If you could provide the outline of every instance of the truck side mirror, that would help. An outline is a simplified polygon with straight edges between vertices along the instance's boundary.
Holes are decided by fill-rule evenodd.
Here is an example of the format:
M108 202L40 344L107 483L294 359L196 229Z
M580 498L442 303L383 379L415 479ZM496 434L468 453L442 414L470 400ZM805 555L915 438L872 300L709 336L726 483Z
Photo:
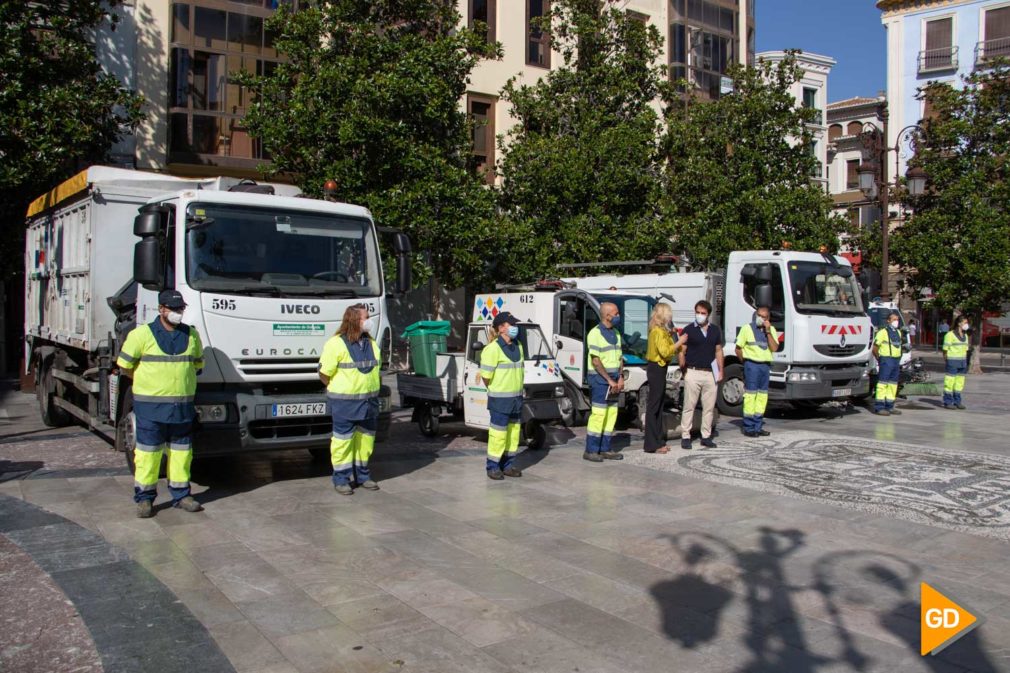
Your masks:
M763 264L757 267L755 275L756 280L760 283L770 283L772 280L772 269L770 265L766 264Z
M563 350L564 346L563 342L560 339L555 341L556 350L559 351Z
M133 230L135 235L142 238L163 235L167 229L167 221L168 211L159 207L148 210L145 210L135 217Z
M754 294L755 306L759 307L762 306L766 306L770 307L772 304L772 288L770 284L760 284L754 290Z
M144 238L135 245L134 260L134 280L147 289L157 291L164 289L165 263L164 246L161 237L149 236Z
M393 244L393 248L396 259L396 290L398 294L404 294L410 290L412 285L411 264L411 244L409 238L401 232L397 232L394 236Z
M483 349L484 345L484 344L475 341L471 343L470 348L473 352L477 352Z

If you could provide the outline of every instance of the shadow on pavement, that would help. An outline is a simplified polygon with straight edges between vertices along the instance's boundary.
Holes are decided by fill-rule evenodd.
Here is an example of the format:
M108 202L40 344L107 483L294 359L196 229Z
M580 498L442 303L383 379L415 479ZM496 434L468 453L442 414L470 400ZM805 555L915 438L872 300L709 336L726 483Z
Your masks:
M869 550L826 553L813 561L806 583L791 583L786 569L792 556L797 558L805 545L806 534L800 530L760 527L757 549L740 549L728 539L705 533L688 532L667 536L686 569L669 580L655 584L650 590L662 613L664 634L685 648L695 649L715 640L733 602L743 601L742 624L742 639L751 659L736 669L740 673L812 673L821 669L865 671L890 662L875 662L873 653L861 651L860 643L849 624L858 620L864 630L868 612L878 621L880 632L907 646L909 656L919 659L919 567L897 556ZM981 647L977 628L949 649L922 661L934 671L949 671L953 665L981 672L997 670ZM824 616L817 619L807 616L811 609ZM816 641L807 633L820 634Z

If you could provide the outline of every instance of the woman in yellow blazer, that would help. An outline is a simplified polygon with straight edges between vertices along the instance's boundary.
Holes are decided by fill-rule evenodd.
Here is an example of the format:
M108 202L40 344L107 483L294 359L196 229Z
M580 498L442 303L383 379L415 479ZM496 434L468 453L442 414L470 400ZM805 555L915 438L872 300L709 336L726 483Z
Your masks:
M658 303L653 310L649 324L648 342L646 355L647 365L646 369L649 392L646 404L644 430L645 435L644 452L665 454L669 451L666 441L663 413L667 371L677 352L671 307L665 303Z

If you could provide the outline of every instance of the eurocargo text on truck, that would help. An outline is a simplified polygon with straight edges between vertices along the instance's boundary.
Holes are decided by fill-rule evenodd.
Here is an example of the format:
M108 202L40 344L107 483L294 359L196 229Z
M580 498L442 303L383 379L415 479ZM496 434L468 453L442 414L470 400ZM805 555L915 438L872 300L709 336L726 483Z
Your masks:
M129 330L157 318L157 293L164 288L178 289L188 305L185 320L201 333L207 362L197 382L194 448L197 456L260 450L302 448L327 457L332 425L317 368L319 353L328 336L335 332L347 306L364 302L377 323L376 333L387 355L391 337L386 305L386 290L376 227L368 210L358 206L300 197L293 186L260 184L228 178L192 179L105 167L91 167L35 201L29 208L26 240L25 361L29 372L33 371L42 419L52 427L76 422L114 435L116 448L131 457L134 434L130 380L115 371L114 361ZM405 291L410 285L409 239L394 232L393 246L397 259L397 291ZM379 439L389 431L390 389L382 387Z
M737 361L731 346L742 326L751 320L757 305L769 304L773 323L780 336L780 346L773 359L769 395L771 399L791 402L797 406L816 405L826 401L863 396L869 391L872 329L853 270L847 259L829 254L783 250L739 251L730 254L725 271L707 272L680 272L669 262L661 273L638 273L563 279L591 292L609 288L651 294L672 304L675 324L681 328L693 320L695 302L706 299L714 306L713 321L722 327L726 344L724 378L719 390L718 409L725 414L740 415L744 391L742 362ZM627 266L640 267L650 262L627 262Z

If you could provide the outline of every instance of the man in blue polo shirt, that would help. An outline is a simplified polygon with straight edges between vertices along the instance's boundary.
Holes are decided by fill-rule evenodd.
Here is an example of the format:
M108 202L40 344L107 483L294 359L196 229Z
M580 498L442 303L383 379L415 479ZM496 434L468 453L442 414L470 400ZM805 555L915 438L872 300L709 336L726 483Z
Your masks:
M712 305L703 299L695 304L696 320L684 329L678 343L680 347L679 362L683 375L684 401L681 413L682 449L688 450L692 448L691 435L695 408L700 397L702 407L701 445L707 448L715 448L716 444L712 441L713 422L718 392L718 384L723 379L724 363L722 332L719 327L710 323ZM713 369L713 362L717 365L715 373Z

